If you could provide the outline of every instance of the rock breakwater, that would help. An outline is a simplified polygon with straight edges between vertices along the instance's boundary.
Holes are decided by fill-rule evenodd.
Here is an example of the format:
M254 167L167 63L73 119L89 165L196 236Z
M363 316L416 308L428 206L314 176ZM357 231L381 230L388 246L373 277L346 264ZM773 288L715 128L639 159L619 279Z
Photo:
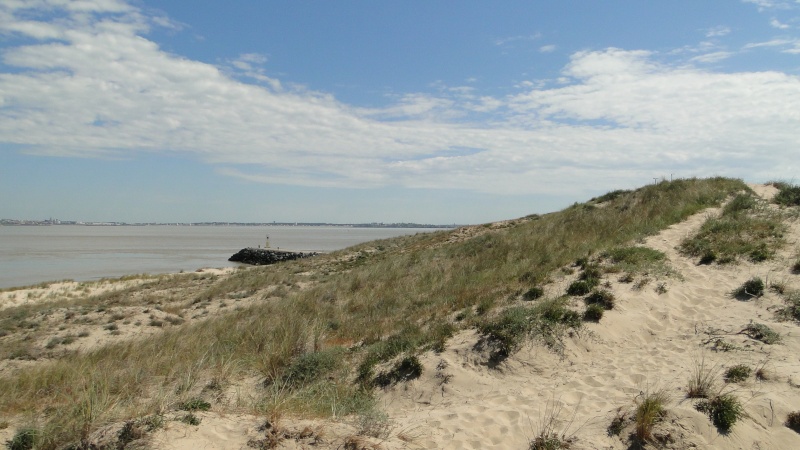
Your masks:
M303 258L311 257L319 254L315 252L294 252L270 249L252 248L245 248L230 257L228 261L252 265L266 265Z

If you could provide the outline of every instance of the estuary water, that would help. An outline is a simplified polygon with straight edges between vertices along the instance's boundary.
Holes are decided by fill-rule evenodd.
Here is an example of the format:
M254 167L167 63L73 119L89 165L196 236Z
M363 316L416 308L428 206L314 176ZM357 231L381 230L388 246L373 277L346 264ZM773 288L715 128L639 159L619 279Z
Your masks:
M293 251L330 252L368 241L437 230L421 228L369 228L310 226L108 226L53 225L49 226L0 226L0 288L23 286L48 281L67 279L86 281L143 273L151 274L190 271L206 267L219 268L239 265L226 260L244 247L264 247L268 236L270 248Z

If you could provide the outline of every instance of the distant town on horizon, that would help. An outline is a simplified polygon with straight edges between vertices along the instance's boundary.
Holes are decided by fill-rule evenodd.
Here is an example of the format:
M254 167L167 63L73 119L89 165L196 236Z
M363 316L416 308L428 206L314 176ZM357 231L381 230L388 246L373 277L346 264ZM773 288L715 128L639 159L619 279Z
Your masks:
M364 228L455 228L462 225L456 224L441 224L393 223L374 222L370 223L338 223L316 222L226 222L221 221L203 222L138 222L134 223L111 221L70 221L50 218L43 220L11 219L0 219L0 226L42 226L65 225L96 226L318 226Z

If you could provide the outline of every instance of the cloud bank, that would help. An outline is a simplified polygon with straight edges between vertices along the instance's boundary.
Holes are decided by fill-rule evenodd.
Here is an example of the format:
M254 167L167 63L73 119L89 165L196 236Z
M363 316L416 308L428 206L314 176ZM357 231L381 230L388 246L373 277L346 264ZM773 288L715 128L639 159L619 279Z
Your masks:
M409 92L387 107L369 109L346 104L328 94L292 86L265 74L263 55L245 54L221 67L172 55L147 38L151 27L172 26L167 18L151 16L124 2L115 0L24 0L0 4L0 31L12 45L3 49L0 79L0 142L31 154L67 157L132 157L146 153L182 154L215 165L221 173L258 182L323 187L386 187L466 189L480 192L510 194L571 194L602 179L615 186L634 184L658 175L733 175L751 179L790 178L798 173L796 153L800 143L800 77L776 71L723 73L704 70L687 61L668 63L650 51L611 48L574 53L558 84L535 79L517 84L517 92L503 97L482 96L469 88L454 88L434 94ZM730 56L722 54L710 58L716 61Z

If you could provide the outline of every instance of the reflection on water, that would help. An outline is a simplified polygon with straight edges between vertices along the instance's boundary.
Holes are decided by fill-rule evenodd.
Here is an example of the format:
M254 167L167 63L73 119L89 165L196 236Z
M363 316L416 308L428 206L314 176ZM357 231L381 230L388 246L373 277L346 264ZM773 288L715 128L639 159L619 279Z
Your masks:
M270 247L294 251L312 251L325 252L345 248L362 242L435 230L404 228L295 227L201 226L59 226L0 226L0 288L19 286L60 279L71 279L82 281L140 273L165 273L195 270L202 267L230 267L238 264L228 262L227 258L242 248L264 246L268 235Z

